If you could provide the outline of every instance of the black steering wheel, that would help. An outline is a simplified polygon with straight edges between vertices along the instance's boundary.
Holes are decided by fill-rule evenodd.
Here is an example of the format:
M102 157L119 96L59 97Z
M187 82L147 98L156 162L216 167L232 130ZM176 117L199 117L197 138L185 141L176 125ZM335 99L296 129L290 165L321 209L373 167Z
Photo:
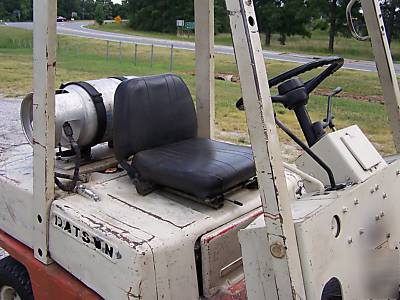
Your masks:
M312 123L306 107L310 93L314 91L325 79L340 69L344 63L344 59L339 57L325 57L302 65L277 76L269 80L269 86L270 88L278 85L278 95L272 96L272 103L281 103L287 108L294 111L307 141L310 147L316 143L325 133L321 122ZM316 76L304 83L298 76L299 75L324 66L329 66ZM236 106L239 110L244 110L244 104L243 97L237 101Z

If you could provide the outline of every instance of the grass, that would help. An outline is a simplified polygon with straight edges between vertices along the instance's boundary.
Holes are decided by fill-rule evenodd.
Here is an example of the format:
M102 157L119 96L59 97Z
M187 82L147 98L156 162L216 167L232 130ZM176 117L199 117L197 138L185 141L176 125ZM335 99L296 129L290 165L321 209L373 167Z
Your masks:
M107 59L106 43L102 41L63 36L58 36L57 84L68 81L93 79L118 75L144 75L165 73L169 72L169 49L163 48L155 48L153 67L150 66L150 47L144 46L139 46L137 60L135 65L133 54L133 45L122 43L120 51L118 43L109 43L109 55ZM367 73L343 70L326 80L311 98L308 106L313 120L321 120L324 116L326 109L326 97L322 95L339 85L345 88L346 92L343 98L335 99L334 110L338 127L340 128L357 123L372 140L380 151L384 153L392 153L394 150L384 106L375 100L383 98L377 75L373 73ZM32 90L32 63L31 32L19 29L0 27L0 93L12 97L21 97ZM216 80L216 121L217 137L226 139L235 142L248 142L246 121L244 113L237 111L235 107L236 100L241 96L240 85L236 83ZM188 85L193 95L195 87L194 68L195 61L193 52L181 50L176 50L174 54L174 61L173 72L179 74ZM216 55L216 71L220 73L237 73L234 57L227 55ZM287 110L280 106L275 106L278 117L297 133L301 134L292 112ZM268 62L267 67L270 77L289 69L296 64L277 62ZM283 140L287 142L287 138L282 136Z
M328 32L316 30L312 32L311 38L296 36L288 37L286 45L282 46L278 41L278 35L273 35L271 39L271 45L267 47L264 45L264 49L282 52L303 53L313 55L330 55L335 54L347 58L352 59L373 60L372 48L369 42L360 42L354 39L346 37L339 33L335 40L335 49L334 53L328 52ZM163 39L186 41L194 41L194 35L178 36L174 34L170 34L155 32L139 31L131 29L127 23L118 24L112 23L101 25L90 25L88 28L117 33L158 38ZM232 45L231 35L224 33L215 36L215 43L219 45ZM400 41L393 41L391 48L393 57L396 61L400 60ZM261 38L264 43L265 40L265 36L261 33Z

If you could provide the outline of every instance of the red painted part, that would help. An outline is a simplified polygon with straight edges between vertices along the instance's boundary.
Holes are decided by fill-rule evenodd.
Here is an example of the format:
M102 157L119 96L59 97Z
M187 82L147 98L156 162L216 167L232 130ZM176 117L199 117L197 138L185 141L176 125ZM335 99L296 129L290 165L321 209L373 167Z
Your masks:
M223 291L221 291L209 300L247 300L247 292L246 287L245 280L244 278L230 286L227 290Z
M262 210L257 210L256 212L249 216L246 220L242 220L241 222L234 224L228 227L217 233L213 236L211 236L206 239L205 238L204 244L208 244L211 241L216 238L224 235L228 232L236 228L246 222L250 219L255 219L264 213L263 212Z
M31 249L0 230L0 247L7 251L11 256L25 266L29 273L35 298L38 300L51 300L55 299L62 300L92 300L103 299L86 286L80 281L55 263L48 265L43 264L34 258L32 249Z

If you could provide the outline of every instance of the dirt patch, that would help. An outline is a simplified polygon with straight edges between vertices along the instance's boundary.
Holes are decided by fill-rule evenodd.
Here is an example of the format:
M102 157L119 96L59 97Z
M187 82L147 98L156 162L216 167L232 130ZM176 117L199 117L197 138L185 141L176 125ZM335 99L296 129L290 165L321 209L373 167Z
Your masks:
M371 95L365 96L367 95L361 95L350 93L343 91L338 95L334 97L339 98L344 98L353 99L359 101L367 102L372 103L377 103L384 104L384 100L383 96L377 95ZM322 96L326 96L326 97L332 92L331 90L323 89L316 89L314 92L315 95Z
M238 74L222 73L216 73L215 75L215 79L218 80L228 81L231 82L238 83L240 82L240 78Z
M338 98L342 98L353 99L359 101L367 102L372 103L377 103L384 104L384 99L382 95L363 95L355 94L343 91L338 95L334 97ZM215 75L215 79L220 80L238 83L240 82L240 78L238 74L226 73L216 73ZM327 97L332 91L327 89L323 89L317 88L313 93L316 95L321 96L325 96ZM193 72L192 75L194 75Z

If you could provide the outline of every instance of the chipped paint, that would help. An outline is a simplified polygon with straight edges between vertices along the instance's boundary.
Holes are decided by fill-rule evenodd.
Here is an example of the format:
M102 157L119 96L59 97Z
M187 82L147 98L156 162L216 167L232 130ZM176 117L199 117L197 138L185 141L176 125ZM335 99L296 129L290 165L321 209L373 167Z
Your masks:
M142 245L150 241L154 238L154 236L149 239L150 240L146 240L138 239L141 241L134 241L128 238L127 235L131 235L132 234L128 231L117 227L116 226L104 221L99 219L95 220L94 219L87 216L82 215L81 218L86 221L85 223L91 228L97 230L98 230L106 235L110 235L115 237L120 240L128 244L131 248L136 249L137 247Z
M68 236L72 238L81 243L87 247L101 254L106 258L110 260L115 264L118 260L122 258L122 256L115 244L99 236L93 231L82 227L75 222L68 219L58 214L53 213L51 217L52 221L51 222L54 228L56 228L64 233Z

